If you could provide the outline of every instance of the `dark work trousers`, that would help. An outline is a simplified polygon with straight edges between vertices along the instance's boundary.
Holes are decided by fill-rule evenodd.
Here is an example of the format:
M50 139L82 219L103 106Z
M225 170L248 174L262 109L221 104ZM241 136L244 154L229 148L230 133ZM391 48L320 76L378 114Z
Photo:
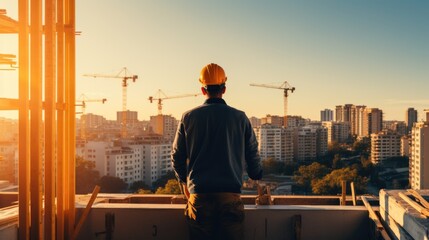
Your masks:
M191 194L186 207L185 212L189 227L191 240L214 239L230 240L234 239L241 240L244 238L243 228L244 214L244 206L239 194L235 193L208 193L204 194Z

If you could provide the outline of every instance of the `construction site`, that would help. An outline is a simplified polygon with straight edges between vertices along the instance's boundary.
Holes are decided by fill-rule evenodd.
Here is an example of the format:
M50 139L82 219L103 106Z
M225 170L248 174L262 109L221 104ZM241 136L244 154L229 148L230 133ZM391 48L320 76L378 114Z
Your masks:
M95 188L92 194L78 195L75 191L76 174L75 169L76 142L79 138L84 141L87 137L84 126L76 133L76 114L85 114L86 104L91 102L102 104L111 99L101 98L89 98L84 95L76 98L75 53L77 32L76 27L75 0L17 0L19 16L17 20L9 17L6 10L0 8L0 34L16 34L18 38L18 52L0 53L0 68L14 68L19 74L19 99L0 97L0 111L17 111L19 115L19 190L0 192L0 239L15 240L44 239L48 240L105 239L188 239L189 235L186 221L183 215L186 202L184 195L145 195L118 193L112 194L99 193L99 188ZM244 225L245 239L288 239L292 240L333 239L343 240L382 239L429 239L429 190L380 190L378 195L356 195L352 186L352 192L346 192L346 181L341 194L328 196L272 195L269 190L257 194L241 195L245 205L245 218ZM84 77L101 78L114 78L122 81L122 112L121 139L127 139L127 86L138 79L137 75L129 74L125 68L116 75L88 74ZM169 99L198 96L194 93L168 96L160 90L146 100L157 103L158 115L162 115L162 102ZM285 82L281 85L253 84L251 86L282 90L284 95L284 117L287 117L287 96L296 89ZM256 204L258 195L267 197L268 204ZM284 122L285 129L288 122L286 118ZM45 129L40 127L44 121ZM38 141L43 136L44 142Z

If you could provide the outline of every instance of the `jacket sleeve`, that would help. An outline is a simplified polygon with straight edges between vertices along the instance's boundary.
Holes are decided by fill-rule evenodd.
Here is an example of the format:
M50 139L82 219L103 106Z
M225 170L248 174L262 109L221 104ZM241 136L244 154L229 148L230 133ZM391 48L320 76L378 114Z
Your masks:
M182 183L186 183L187 175L187 170L186 161L188 157L187 154L187 149L186 145L185 132L183 122L183 117L182 120L179 124L175 137L172 148L171 158L172 164L173 169L178 180Z
M261 163L261 159L258 150L258 143L253 129L248 119L246 119L245 138L245 153L246 169L248 174L250 178L254 180L258 180L262 178L262 172L263 174Z

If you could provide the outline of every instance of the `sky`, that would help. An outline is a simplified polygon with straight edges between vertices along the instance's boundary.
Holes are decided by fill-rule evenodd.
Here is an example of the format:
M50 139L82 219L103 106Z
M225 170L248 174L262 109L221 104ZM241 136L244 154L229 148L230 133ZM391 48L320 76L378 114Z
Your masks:
M408 107L415 107L419 112L419 119L423 118L423 109L429 109L429 1L377 0L315 0L297 1L275 0L271 1L243 0L232 1L170 0L159 1L139 0L76 0L76 30L83 32L76 38L76 76L77 98L84 94L91 99L107 98L106 104L88 102L86 112L103 115L110 119L116 119L116 111L122 110L122 93L121 80L112 78L93 78L82 76L86 74L116 75L125 66L132 74L139 75L136 82L129 82L127 98L127 109L138 112L139 120L148 120L150 115L157 115L157 105L148 101L148 96L155 96L159 88L168 96L199 93L201 85L198 81L200 69L208 63L217 63L225 69L228 78L225 99L228 104L244 111L248 116L262 117L267 114L283 115L283 90L253 87L249 83L266 84L280 84L285 81L297 89L288 97L288 115L297 115L315 120L320 120L320 111L326 108L334 110L336 105L352 104L383 109L385 120L405 120L405 112ZM163 113L179 118L183 112L203 103L204 96L164 99ZM18 96L16 72L0 71L0 97L14 97ZM0 53L9 53L16 49L12 44L14 36L0 36ZM16 16L16 0L1 0L0 8L7 8L9 16Z

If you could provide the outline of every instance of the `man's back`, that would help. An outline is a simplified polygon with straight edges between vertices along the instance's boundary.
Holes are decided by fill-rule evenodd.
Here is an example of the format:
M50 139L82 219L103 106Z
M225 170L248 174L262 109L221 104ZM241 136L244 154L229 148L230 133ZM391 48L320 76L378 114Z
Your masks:
M246 157L251 158L249 161L253 161L257 152L257 145L255 137L249 121L244 112L238 110L228 106L222 99L216 98L209 99L202 105L184 114L181 122L181 126L186 144L189 161L188 172L189 181L188 185L190 193L227 192L239 193L241 186L243 167ZM246 156L246 149L248 153Z

